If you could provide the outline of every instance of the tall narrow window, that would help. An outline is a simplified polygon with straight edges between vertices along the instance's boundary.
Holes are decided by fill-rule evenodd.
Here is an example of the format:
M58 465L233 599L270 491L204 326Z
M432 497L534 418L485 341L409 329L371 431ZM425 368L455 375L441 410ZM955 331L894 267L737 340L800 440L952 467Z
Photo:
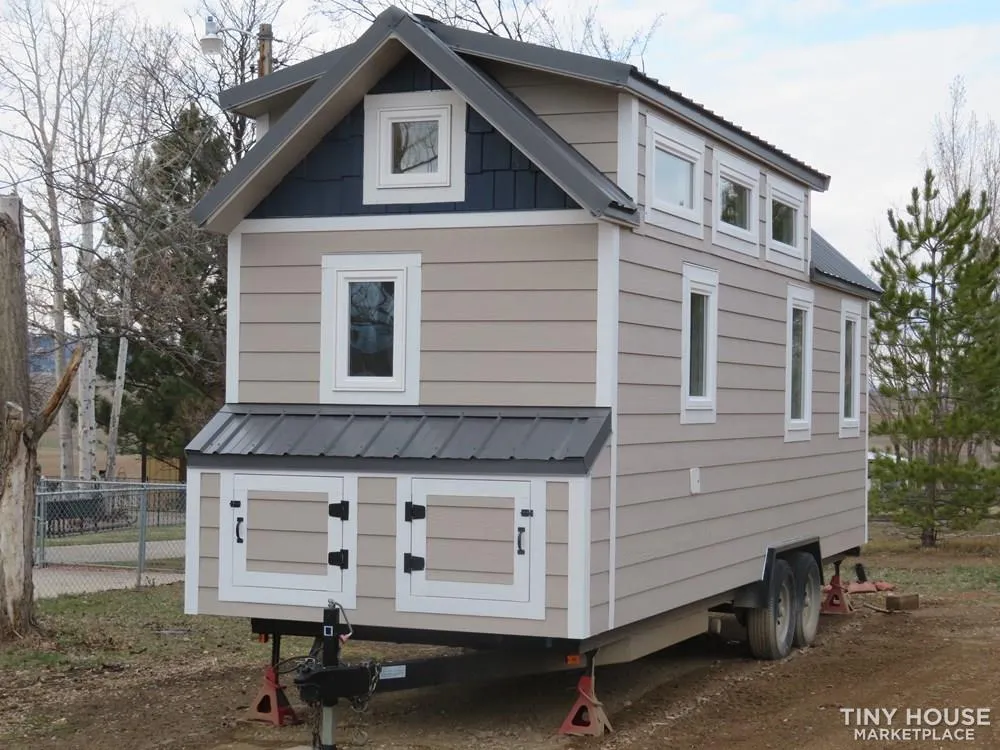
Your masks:
M789 285L787 301L786 350L786 410L785 441L809 440L811 436L812 378L812 323L814 295L812 289Z
M841 438L860 437L860 408L862 384L860 362L862 352L861 343L862 306L859 301L843 299L841 305L840 368L840 409L839 434Z
M684 263L682 290L682 355L681 424L716 422L717 337L718 295L718 271Z

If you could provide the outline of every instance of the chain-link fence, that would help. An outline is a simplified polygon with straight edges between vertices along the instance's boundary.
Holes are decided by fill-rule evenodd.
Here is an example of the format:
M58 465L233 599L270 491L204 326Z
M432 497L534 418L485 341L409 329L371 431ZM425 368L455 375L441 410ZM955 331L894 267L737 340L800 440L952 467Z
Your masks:
M175 582L183 579L185 544L185 484L57 480L42 478L37 488L36 533L34 560L34 578L36 595L41 598Z

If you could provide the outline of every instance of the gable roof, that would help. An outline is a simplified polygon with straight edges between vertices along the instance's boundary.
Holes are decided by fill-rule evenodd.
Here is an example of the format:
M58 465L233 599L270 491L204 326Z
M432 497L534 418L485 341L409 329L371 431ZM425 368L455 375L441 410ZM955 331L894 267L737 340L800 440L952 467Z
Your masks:
M457 28L419 15L414 21L458 55L494 61L555 74L627 91L684 119L817 190L827 190L830 180L828 176L745 129L639 71L632 65L515 40L495 35ZM354 43L220 93L220 104L223 108L251 116L262 114L272 107L280 107L304 91L333 67L359 42ZM402 11L392 8L384 13Z
M285 176L278 169L264 170L280 158L289 168L319 142L322 136L374 83L373 77L382 73L407 50L411 51L579 204L595 215L638 225L637 203L615 183L602 173L522 102L455 52L423 24L394 7L384 11L355 43L343 49L331 66L291 107L231 171L224 175L191 211L196 224L220 232L228 232Z
M834 287L869 299L877 299L883 290L817 232L814 229L811 233L811 279L816 283Z

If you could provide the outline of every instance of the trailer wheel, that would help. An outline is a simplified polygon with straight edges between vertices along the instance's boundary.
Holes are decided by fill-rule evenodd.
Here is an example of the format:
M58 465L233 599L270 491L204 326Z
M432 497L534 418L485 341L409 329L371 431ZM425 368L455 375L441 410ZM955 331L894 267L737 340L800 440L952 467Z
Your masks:
M798 615L794 621L794 633L793 644L797 647L809 646L813 643L818 629L822 596L820 570L813 555L799 550L789 556L793 574Z
M774 559L770 589L765 607L749 609L747 613L747 626L749 645L754 658L771 660L784 658L791 652L797 614L794 579L791 567L784 559Z

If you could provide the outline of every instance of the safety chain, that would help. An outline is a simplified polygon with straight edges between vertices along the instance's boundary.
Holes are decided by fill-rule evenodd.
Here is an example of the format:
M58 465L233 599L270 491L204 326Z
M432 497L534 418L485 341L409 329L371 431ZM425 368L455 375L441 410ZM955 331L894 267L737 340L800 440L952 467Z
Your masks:
M363 713L367 711L371 699L376 689L380 679L381 669L381 664L376 660L371 660L361 663L367 667L370 675L369 688L366 695L349 699L353 710L358 713Z

